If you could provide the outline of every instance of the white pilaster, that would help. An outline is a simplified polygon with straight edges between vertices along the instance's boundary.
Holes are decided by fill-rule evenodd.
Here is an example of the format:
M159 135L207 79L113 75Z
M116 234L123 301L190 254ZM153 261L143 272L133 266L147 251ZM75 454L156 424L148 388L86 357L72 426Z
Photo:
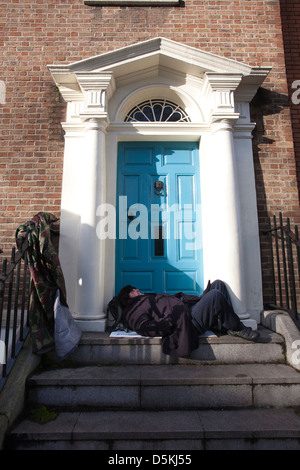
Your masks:
M81 178L83 163L85 132L85 128L83 123L63 123L65 134L65 146L62 193L60 225L59 256L66 284L68 306L72 312L76 311L76 294L78 282L77 274L79 243L79 238L81 219L81 198L82 194L81 185Z

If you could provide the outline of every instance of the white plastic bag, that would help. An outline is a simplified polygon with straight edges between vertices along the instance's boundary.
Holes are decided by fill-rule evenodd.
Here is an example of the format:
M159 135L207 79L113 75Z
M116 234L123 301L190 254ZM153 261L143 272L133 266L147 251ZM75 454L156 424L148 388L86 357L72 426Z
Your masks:
M82 332L81 330L74 320L69 309L65 306L61 304L60 299L60 292L57 288L54 305L54 315L55 329L54 333L55 345L55 350L58 357L62 360L64 359L75 350L78 345L81 338Z

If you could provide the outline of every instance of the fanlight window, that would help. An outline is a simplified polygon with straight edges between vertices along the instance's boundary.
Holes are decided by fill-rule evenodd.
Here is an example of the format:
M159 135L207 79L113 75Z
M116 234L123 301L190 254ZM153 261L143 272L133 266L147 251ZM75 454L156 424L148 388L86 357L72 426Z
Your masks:
M133 108L127 115L124 122L191 122L188 116L182 108L174 103L163 99L151 99L141 103Z

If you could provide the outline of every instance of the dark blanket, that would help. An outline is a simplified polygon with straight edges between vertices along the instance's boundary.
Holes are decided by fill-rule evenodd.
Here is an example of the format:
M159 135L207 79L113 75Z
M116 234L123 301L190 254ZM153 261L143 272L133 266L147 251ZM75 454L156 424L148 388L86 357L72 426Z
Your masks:
M29 325L32 342L33 352L41 354L55 348L54 333L54 304L56 292L59 288L61 304L66 305L66 292L65 283L58 255L51 241L51 225L58 220L53 214L39 212L29 221L24 224L20 225L16 231L16 239L18 243L22 239L27 240L29 246L27 251L27 255L31 277L31 286L29 312Z
M167 294L146 294L131 299L123 312L123 318L128 327L139 334L145 336L162 336L162 349L165 354L173 355L178 357L189 356L192 350L198 347L198 334L192 323L188 303L194 304L200 298L195 296L189 296L181 293L175 296Z

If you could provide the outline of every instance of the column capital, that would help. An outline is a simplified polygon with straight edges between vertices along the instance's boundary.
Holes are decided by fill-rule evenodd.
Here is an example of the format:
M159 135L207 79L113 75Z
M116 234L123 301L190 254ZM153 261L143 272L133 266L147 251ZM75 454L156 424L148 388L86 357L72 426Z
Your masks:
M229 115L225 115L224 113L212 113L210 122L212 134L213 133L220 131L228 131L233 132L234 123L235 124L239 117L239 113L233 113Z
M206 90L207 94L209 90L212 92L221 90L228 91L235 91L241 82L244 74L238 73L226 73L206 72L204 78L203 90Z
M90 131L92 130L106 132L106 129L109 124L109 119L107 113L103 113L103 115L101 116L96 116L92 114L88 114L82 113L79 115L84 122L85 128L86 131Z
M210 119L211 123L217 121L230 119L236 121L239 117L239 113L235 113L235 104L234 95L236 90L242 81L243 75L239 73L217 73L209 72L205 74L202 90L202 94L208 101L210 105Z
M108 102L115 90L115 84L112 72L106 72L102 73L94 72L78 72L76 74L78 83L84 95L84 100L83 109L80 115L81 119L85 120L93 118L108 118Z
M95 91L102 91L106 93L108 100L112 96L115 90L115 83L114 76L112 72L77 72L76 75L77 81L83 93L87 93Z

